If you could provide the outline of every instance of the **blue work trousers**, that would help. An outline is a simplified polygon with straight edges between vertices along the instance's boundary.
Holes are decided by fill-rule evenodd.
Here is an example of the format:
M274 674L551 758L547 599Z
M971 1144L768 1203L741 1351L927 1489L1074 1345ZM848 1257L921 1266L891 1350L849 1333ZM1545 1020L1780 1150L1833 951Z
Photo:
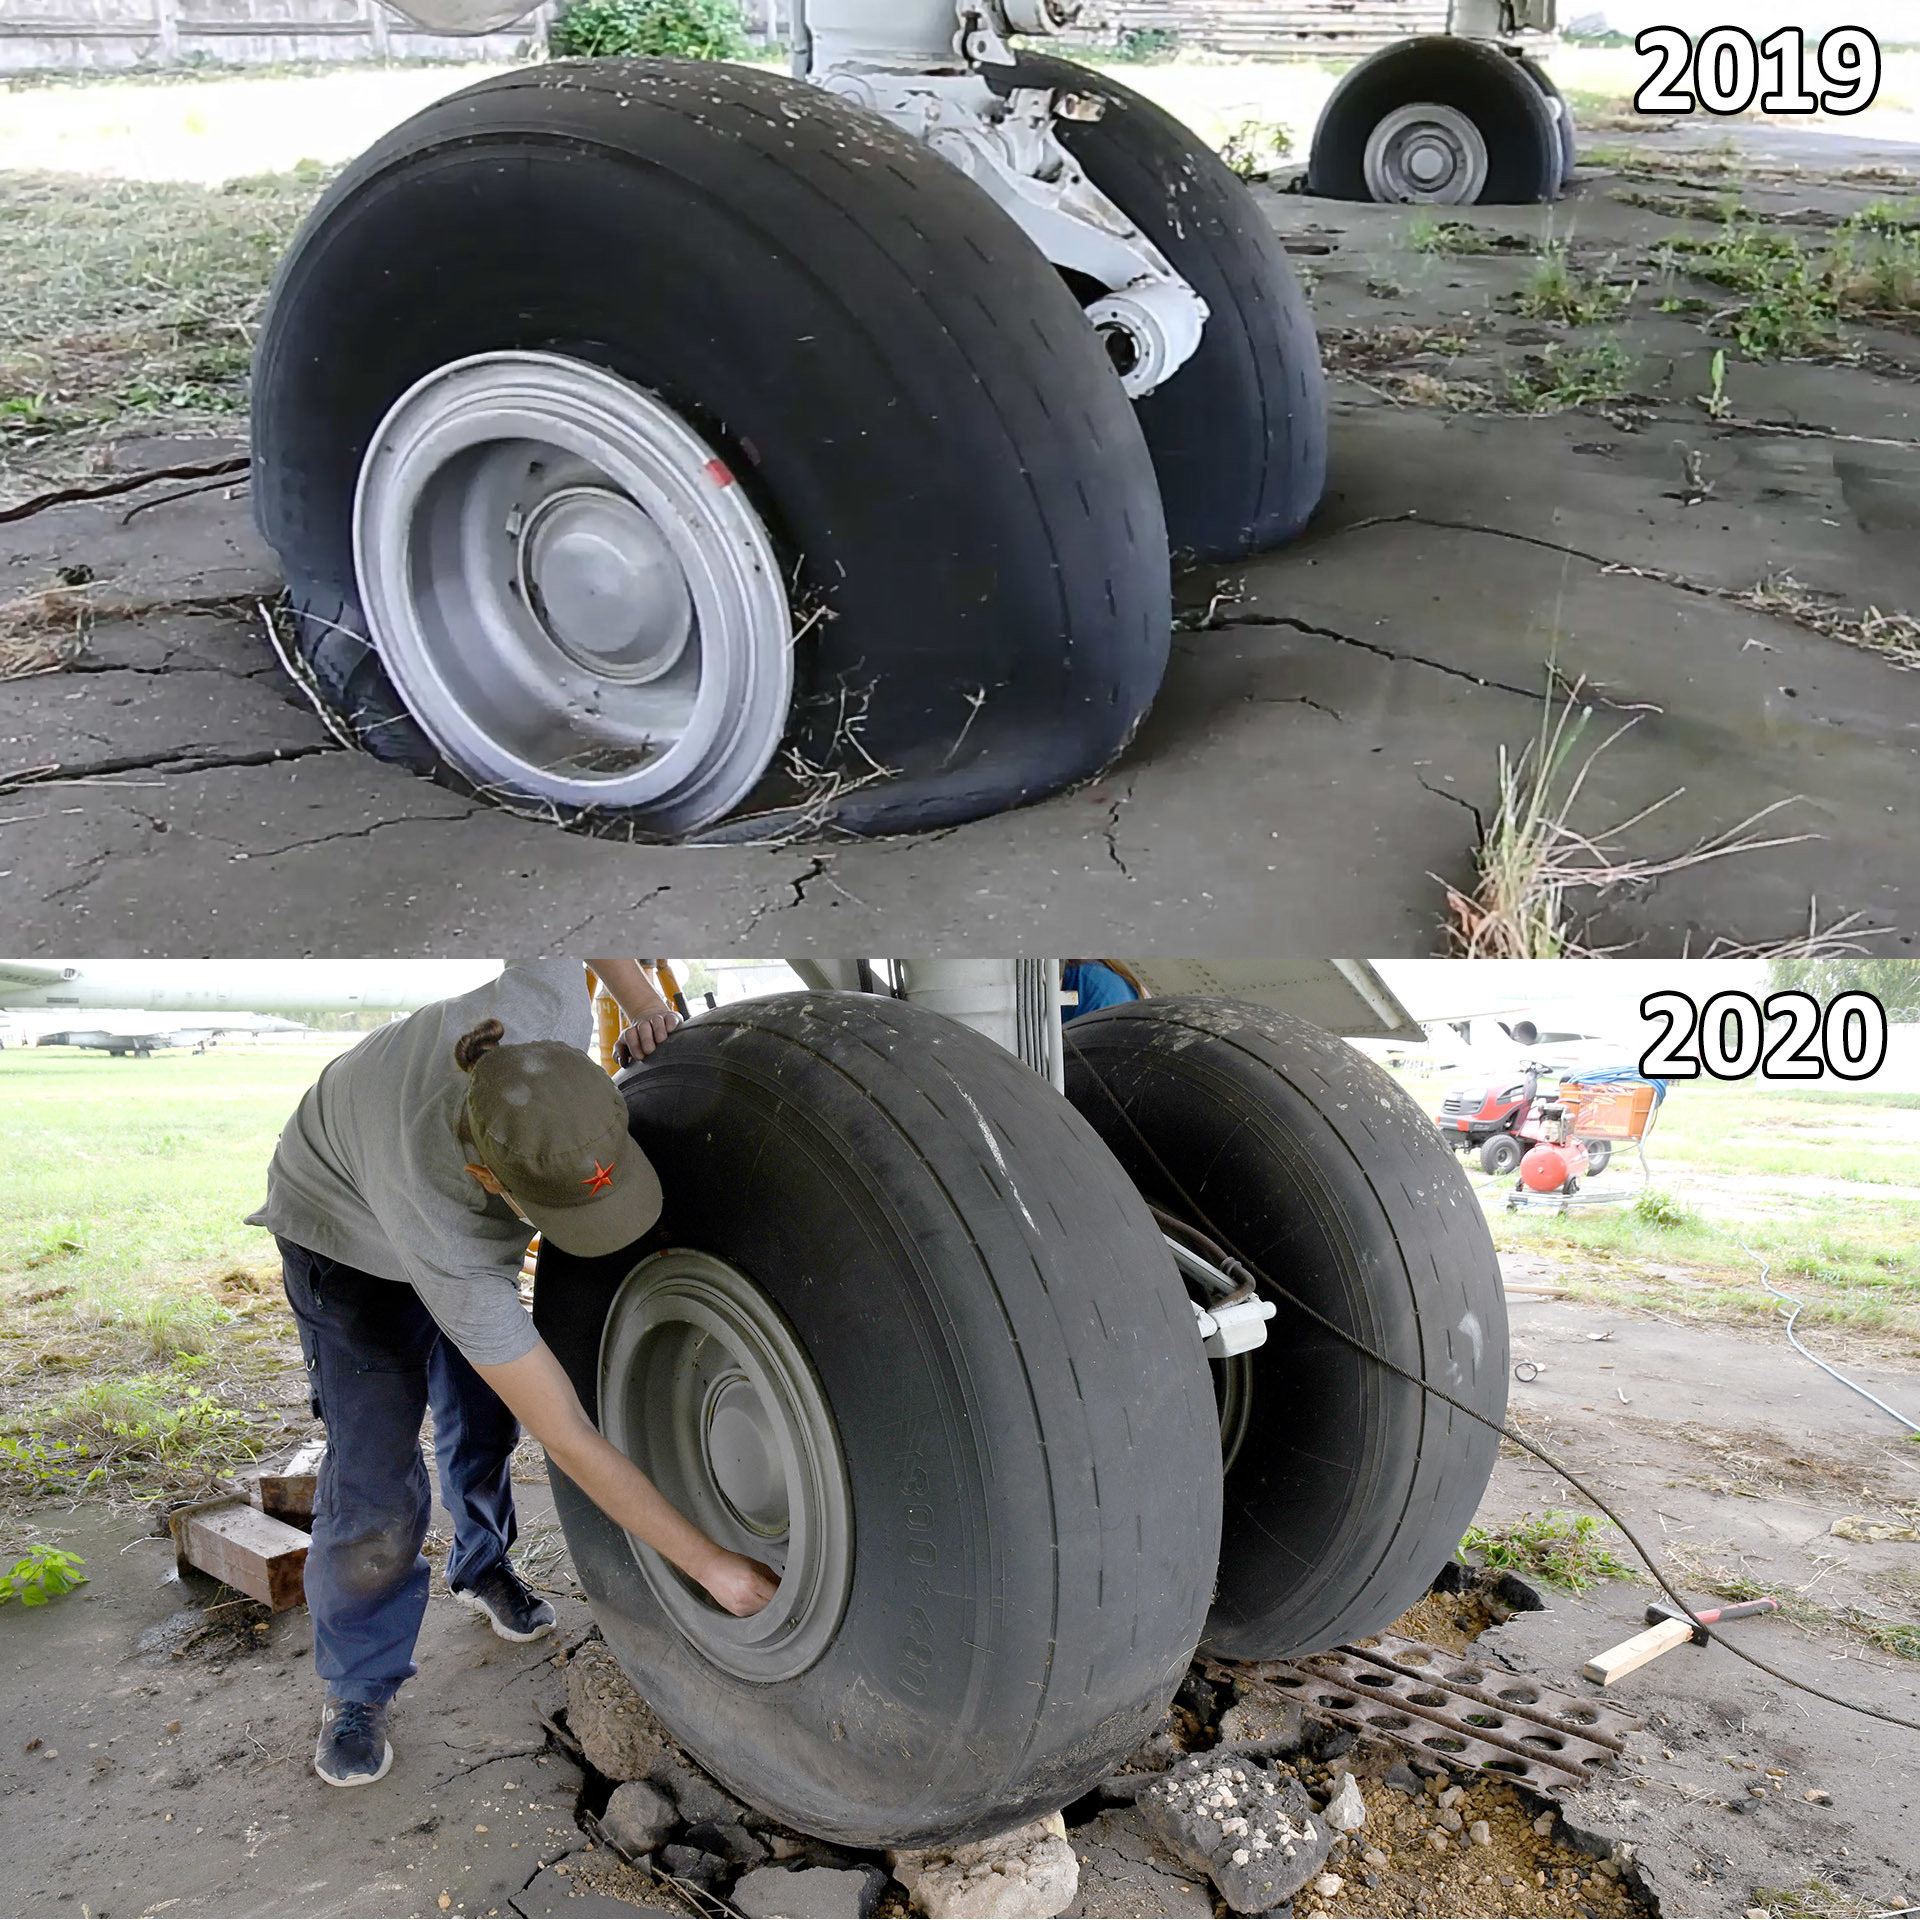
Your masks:
M320 1470L304 1590L314 1625L315 1668L336 1698L383 1703L417 1670L412 1657L428 1596L430 1568L420 1551L430 1519L431 1493L420 1444L423 1413L431 1405L441 1499L454 1520L455 1536L447 1571L450 1585L469 1590L506 1555L517 1535L509 1462L521 1430L512 1414L438 1328L411 1286L369 1275L281 1239L284 1286L298 1325L314 1413L327 1425L327 1449Z

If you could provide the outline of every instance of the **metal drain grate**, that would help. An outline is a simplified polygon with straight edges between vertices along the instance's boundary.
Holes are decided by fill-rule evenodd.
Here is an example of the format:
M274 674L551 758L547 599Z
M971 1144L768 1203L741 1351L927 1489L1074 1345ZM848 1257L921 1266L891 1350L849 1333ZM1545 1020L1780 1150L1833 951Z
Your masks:
M1298 1701L1305 1710L1372 1736L1383 1737L1454 1768L1478 1768L1541 1789L1585 1780L1590 1762L1614 1758L1624 1750L1624 1735L1644 1725L1643 1719L1584 1695L1561 1689L1470 1654L1452 1655L1394 1635L1383 1635L1373 1647L1346 1646L1301 1660L1248 1663L1244 1670Z

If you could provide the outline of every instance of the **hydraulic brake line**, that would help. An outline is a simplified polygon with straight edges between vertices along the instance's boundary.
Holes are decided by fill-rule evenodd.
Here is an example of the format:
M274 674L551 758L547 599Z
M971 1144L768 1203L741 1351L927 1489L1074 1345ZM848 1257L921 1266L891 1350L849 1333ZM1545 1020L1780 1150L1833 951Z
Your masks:
M1430 1382L1405 1369L1271 1279L1252 1261L1236 1253L1237 1263L1257 1278L1262 1288L1377 1365L1507 1439L1548 1465L1613 1523L1695 1631L1724 1646L1738 1658L1784 1684L1846 1710L1920 1733L1920 1723L1828 1692L1785 1673L1738 1646L1698 1617L1621 1516L1555 1457L1507 1424L1491 1419ZM1087 1058L1068 1025L1062 1034L1114 1109L1177 1196L1220 1246L1232 1252L1233 1242L1177 1179L1124 1105Z

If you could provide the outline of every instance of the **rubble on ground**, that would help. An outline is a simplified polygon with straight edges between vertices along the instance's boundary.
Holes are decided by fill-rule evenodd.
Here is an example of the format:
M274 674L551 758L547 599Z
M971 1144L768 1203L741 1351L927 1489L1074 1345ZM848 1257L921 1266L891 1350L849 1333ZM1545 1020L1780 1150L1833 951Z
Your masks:
M1051 1920L1073 1902L1078 1886L1078 1861L1058 1814L990 1839L951 1846L894 1851L887 1856L893 1873L929 1920Z
M1223 1759L1193 1754L1140 1794L1137 1804L1144 1819L1179 1860L1208 1875L1230 1908L1240 1914L1263 1914L1294 1895L1322 1868L1331 1846L1332 1831L1318 1819L1295 1778L1270 1771L1254 1759L1235 1754Z

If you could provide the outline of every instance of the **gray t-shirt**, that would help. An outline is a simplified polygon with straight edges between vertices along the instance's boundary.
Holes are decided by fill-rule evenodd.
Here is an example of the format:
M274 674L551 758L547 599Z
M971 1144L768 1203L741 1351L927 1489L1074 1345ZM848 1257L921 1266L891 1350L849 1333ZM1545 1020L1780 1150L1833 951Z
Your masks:
M269 1168L267 1200L247 1222L355 1269L412 1286L442 1331L472 1363L491 1366L521 1358L538 1344L531 1320L520 1304L517 1279L532 1234L502 1199L490 1195L463 1169L472 1156L457 1132L469 1080L453 1060L457 1039L490 1018L502 1023L505 1044L555 1039L585 1050L591 1043L592 1017L581 960L553 960L510 966L495 980L465 995L433 1004L374 1032L323 1070L284 1128Z

